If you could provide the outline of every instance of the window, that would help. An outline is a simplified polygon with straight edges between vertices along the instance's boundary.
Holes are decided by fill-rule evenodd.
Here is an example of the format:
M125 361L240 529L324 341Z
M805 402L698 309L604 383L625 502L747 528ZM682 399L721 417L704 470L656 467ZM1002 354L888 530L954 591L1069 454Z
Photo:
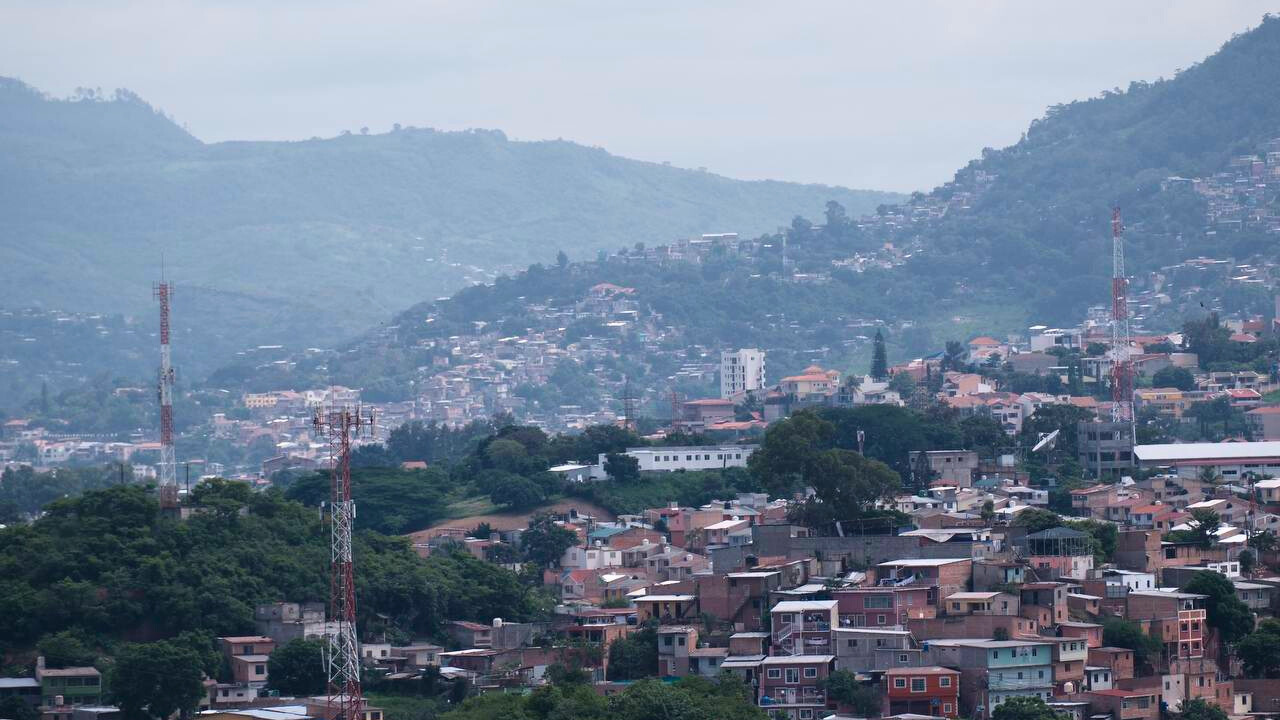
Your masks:
M800 720L812 720L813 716L813 710L809 708L801 708L799 711L799 716Z
M911 680L911 692L916 693L922 693L926 691L926 678L922 677L913 677Z
M818 673L816 667L807 667L803 669L803 674L805 678L816 678Z
M256 664L254 669L255 675L261 675L265 674L266 670L266 666L263 664Z
M1000 655L998 650L993 650L992 653L992 658L994 659L998 659Z
M781 669L777 668L768 668L767 671L767 677L770 679L781 679Z
M686 644L686 638L683 636L679 636L677 639L677 644L680 646L685 646Z
M875 595L864 598L864 609L888 609L893 607L893 597L888 595Z
M851 639L847 641L847 646L850 648L856 648L858 645L858 641L855 639Z
M906 678L898 677L894 679L894 685L895 689L902 689L906 688Z
M899 664L907 664L909 660L909 656L905 653L899 654Z
M799 682L800 677L798 668L785 668L785 682L789 684L794 684Z
M663 644L666 646L673 646L673 637L669 635L663 637Z
M880 625L886 625L886 615L880 613L877 617L877 623Z
M943 703L943 710L944 714L948 714L949 715L952 711L952 703Z
M939 680L940 687L951 687L952 682L952 678L948 676L942 676Z

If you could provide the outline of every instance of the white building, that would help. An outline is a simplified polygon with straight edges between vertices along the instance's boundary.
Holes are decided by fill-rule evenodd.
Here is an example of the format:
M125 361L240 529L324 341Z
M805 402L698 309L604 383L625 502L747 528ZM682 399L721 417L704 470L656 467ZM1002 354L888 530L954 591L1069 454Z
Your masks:
M746 467L748 458L759 447L755 445L722 445L716 446L660 447L628 448L624 454L637 459L640 472L655 472L685 470L710 470L731 467ZM606 454L599 454L598 465L601 469L606 461Z
M1234 482L1241 480L1248 473L1272 477L1280 475L1280 441L1261 442L1161 444L1141 445L1134 447L1134 455L1142 468L1163 467L1171 468L1179 477L1197 477L1204 468L1210 468L1227 481Z
M761 390L765 388L765 352L755 348L745 348L734 351L721 351L721 398L727 399L747 391Z

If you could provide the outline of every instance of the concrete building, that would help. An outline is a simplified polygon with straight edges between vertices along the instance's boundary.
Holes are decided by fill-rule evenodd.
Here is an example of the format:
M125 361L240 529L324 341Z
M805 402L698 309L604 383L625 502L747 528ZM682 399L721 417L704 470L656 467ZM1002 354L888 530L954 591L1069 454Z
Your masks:
M976 451L964 450L932 450L928 451L913 451L908 454L912 469L919 467L921 453L925 456L934 481L962 488L966 488L972 486L973 476L979 465L979 459Z
M628 448L624 454L637 459L640 472L667 472L681 470L713 470L731 467L746 467L748 458L759 447L755 445L721 445L715 446L661 447ZM602 468L606 460L606 454L599 454L598 465Z
M1155 444L1136 446L1134 454L1141 468L1168 468L1180 477L1197 477L1202 470L1208 468L1228 481L1238 480L1248 472L1266 476L1280 476L1280 441L1256 442Z
M762 390L765 388L765 352L755 348L744 348L734 351L722 351L720 367L720 396L726 400L746 392Z
M1127 423L1101 422L1082 422L1077 425L1079 462L1086 470L1096 473L1106 473L1134 468L1134 446L1131 426Z

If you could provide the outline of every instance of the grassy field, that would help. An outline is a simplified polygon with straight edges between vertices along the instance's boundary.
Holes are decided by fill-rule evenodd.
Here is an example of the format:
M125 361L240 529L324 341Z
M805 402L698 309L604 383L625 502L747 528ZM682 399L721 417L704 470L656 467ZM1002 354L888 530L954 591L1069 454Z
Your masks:
M530 517L539 512L556 512L560 513L575 509L581 514L590 515L601 520L612 521L616 516L604 508L587 500L576 498L560 499L531 510L519 512L495 512L496 506L483 497L476 497L451 504L449 518L438 522L423 530L408 535L415 540L424 540L437 533L441 527L472 529L481 523L487 523L495 530L511 530L525 527Z

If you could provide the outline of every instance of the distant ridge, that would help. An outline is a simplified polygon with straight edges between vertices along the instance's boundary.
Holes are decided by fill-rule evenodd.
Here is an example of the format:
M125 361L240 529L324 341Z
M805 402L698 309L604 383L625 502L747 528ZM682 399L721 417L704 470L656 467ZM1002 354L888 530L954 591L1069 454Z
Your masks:
M0 305L41 305L112 312L149 312L151 283L163 249L177 286L198 285L245 298L248 308L287 300L324 309L285 320L290 327L256 328L219 320L240 314L240 308L193 308L216 334L247 334L264 343L296 329L323 342L383 320L403 307L494 276L482 271L553 262L559 249L579 258L639 242L653 243L710 231L765 232L801 213L817 214L828 200L837 200L859 214L900 195L794 183L737 181L714 174L625 159L565 141L511 142L499 131L442 132L410 128L379 135L352 135L306 141L202 143L131 92L55 100L16 80L0 78L0 244L0 266L18 268L0 289Z

